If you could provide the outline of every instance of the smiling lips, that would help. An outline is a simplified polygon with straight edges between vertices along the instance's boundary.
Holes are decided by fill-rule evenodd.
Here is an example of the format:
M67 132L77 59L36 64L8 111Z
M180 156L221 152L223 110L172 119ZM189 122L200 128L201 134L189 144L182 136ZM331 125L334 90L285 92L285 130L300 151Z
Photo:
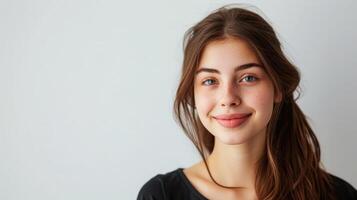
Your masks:
M251 115L251 113L236 113L238 114L220 115L213 117L214 118L218 121L218 123L225 127L229 128L233 128L237 127L246 121Z

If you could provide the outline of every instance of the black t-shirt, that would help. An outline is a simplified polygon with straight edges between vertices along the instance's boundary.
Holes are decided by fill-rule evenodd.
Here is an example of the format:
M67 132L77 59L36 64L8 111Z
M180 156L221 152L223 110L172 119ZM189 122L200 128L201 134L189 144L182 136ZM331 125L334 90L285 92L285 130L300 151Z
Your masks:
M164 174L159 174L153 177L143 185L138 194L137 200L208 200L204 196L197 191L191 183L183 172L183 168L179 168L175 170ZM338 177L331 175L333 179L333 183L336 188L338 197L337 199L346 200L357 200L357 191L354 187L344 180Z

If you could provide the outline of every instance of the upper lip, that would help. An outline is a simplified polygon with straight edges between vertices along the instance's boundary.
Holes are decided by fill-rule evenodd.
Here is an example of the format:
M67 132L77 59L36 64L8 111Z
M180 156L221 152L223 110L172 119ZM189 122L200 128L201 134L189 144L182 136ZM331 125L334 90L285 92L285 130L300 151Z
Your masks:
M236 119L243 118L251 114L252 113L236 113L232 114L226 114L218 115L214 116L214 118L223 120Z

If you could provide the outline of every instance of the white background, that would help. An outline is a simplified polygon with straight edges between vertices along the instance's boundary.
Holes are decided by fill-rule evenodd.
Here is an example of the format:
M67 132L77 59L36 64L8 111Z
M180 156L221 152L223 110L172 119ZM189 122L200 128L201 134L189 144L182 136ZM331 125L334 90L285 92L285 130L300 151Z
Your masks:
M23 1L0 0L0 200L54 200L135 199L138 191L145 182L158 173L165 173L181 167L188 167L200 159L197 152L173 119L172 106L182 60L182 41L184 32L216 8L233 1L184 0L176 1L98 1L88 0L66 1L43 0ZM257 6L265 15L278 33L287 54L301 71L303 95L298 102L310 121L321 143L323 162L329 171L357 186L357 134L356 120L357 106L356 84L357 64L357 2L352 0L338 1L301 1L271 0L267 1L241 1Z

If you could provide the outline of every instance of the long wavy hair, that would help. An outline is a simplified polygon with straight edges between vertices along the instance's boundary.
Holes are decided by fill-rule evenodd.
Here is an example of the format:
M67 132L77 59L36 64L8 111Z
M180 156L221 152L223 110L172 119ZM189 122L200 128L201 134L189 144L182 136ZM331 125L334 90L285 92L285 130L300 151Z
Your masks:
M184 55L181 76L174 103L174 114L176 120L200 153L212 181L221 187L232 188L221 185L214 180L208 167L206 159L212 153L214 145L214 137L203 125L198 117L195 107L193 82L195 77L195 73L204 49L210 42L229 38L239 38L248 42L255 51L269 77L273 83L275 90L282 92L282 101L274 104L271 118L267 126L266 145L264 153L258 164L255 187L259 199L270 200L291 199L296 200L317 199L335 199L330 174L325 171L320 161L321 155L318 141L304 114L296 102L300 95L300 74L298 70L287 58L282 51L281 44L272 27L263 17L250 10L232 5L227 5L216 10L188 30L184 36ZM297 95L294 99L294 91Z

